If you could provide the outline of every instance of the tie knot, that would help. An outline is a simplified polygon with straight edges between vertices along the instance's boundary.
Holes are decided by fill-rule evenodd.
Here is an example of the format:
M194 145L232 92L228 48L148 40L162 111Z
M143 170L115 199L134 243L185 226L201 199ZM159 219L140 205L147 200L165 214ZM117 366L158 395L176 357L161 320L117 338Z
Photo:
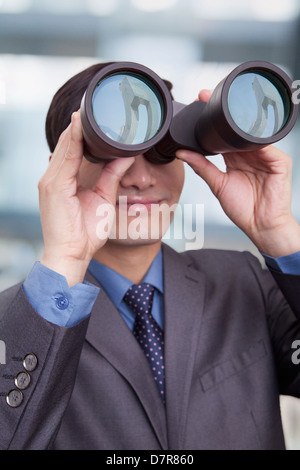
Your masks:
M124 296L124 300L127 304L136 314L141 313L150 313L152 305L153 300L154 288L153 286L147 283L143 283L136 285L132 285L128 290Z

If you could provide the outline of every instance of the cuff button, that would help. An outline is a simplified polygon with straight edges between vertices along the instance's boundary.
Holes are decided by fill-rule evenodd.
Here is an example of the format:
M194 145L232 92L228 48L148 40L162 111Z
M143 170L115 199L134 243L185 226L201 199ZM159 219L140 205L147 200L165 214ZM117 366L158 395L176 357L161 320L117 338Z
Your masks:
M61 310L63 310L67 309L69 305L69 301L67 297L63 296L61 296L56 298L56 302L55 303L57 308Z

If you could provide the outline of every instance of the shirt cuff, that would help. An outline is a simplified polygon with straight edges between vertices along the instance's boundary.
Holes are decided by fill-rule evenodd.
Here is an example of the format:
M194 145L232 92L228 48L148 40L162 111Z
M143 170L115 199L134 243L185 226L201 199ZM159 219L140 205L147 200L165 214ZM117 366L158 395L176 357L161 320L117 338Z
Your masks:
M69 286L65 277L46 267L38 262L36 262L23 284L23 289L28 300L36 311L46 320L59 326L68 327L73 326L78 323L90 314L96 299L100 291L100 288L85 281L70 287Z
M270 256L266 255L262 253L268 267L285 274L289 274L300 275L300 251L290 255L274 258Z

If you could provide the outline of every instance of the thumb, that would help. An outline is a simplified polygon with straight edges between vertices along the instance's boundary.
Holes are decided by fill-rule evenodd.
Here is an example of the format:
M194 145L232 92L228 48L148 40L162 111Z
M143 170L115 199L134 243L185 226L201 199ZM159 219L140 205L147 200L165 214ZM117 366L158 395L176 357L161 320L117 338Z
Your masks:
M186 150L178 150L176 153L176 157L181 160L185 162L207 183L214 195L218 197L218 196L222 191L225 181L226 174L221 171L217 167L201 154L192 151Z
M98 180L93 189L96 193L108 202L115 205L116 196L119 183L122 178L126 172L135 161L134 157L129 158L118 158L114 160L108 162L103 168Z

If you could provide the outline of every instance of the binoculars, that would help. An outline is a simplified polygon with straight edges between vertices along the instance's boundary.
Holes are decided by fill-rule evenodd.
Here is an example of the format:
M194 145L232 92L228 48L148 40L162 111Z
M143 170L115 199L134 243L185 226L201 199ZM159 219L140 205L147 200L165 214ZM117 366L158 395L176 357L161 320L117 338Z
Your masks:
M298 105L292 101L292 81L284 71L271 63L259 61L251 61L240 65L218 84L208 103L197 101L187 105L174 101L166 84L158 75L145 66L131 62L117 62L107 65L96 74L90 82L81 102L81 117L84 140L84 155L92 163L116 158L136 156L142 154L153 163L170 163L175 157L175 152L180 149L188 149L207 155L213 155L235 151L243 151L259 149L278 141L285 137L295 125L298 115Z

